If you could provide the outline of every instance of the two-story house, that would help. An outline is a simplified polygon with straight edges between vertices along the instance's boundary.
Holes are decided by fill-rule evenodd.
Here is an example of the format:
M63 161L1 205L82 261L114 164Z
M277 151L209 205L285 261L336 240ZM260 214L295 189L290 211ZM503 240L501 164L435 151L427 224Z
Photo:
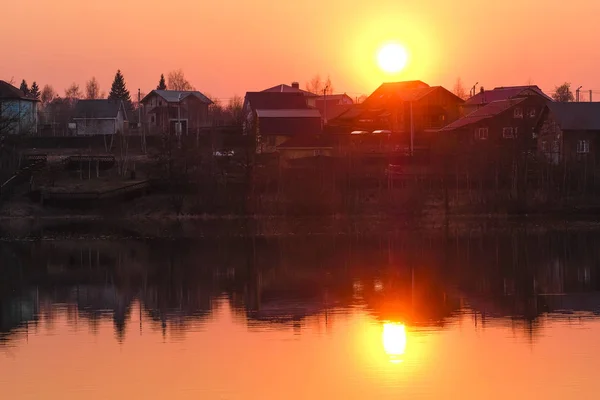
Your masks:
M195 91L157 90L153 90L141 100L145 117L143 119L150 134L159 134L163 133L187 135L188 134L195 134L202 128L210 125L208 114L208 108L213 102L200 92Z
M556 164L563 161L592 161L596 164L600 159L600 102L549 102L543 111L542 117L539 123L539 134L537 144L539 153L552 163Z
M466 116L455 121L440 130L444 139L451 138L447 143L452 143L456 146L453 150L458 154L473 153L492 155L502 150L509 151L534 151L537 145L536 128L542 112L546 105L546 100L539 96L533 95L529 96L493 101Z
M38 100L28 97L19 89L4 81L0 81L0 134L33 134L37 133L37 112Z
M251 135L256 138L256 153L272 153L277 151L277 147L290 138L297 135L314 135L322 132L322 124L321 115L318 110L308 106L305 96L301 93L295 92L247 92L245 98L243 109L244 120L243 125L244 134Z
M354 131L387 131L391 132L391 140L407 148L429 148L432 138L439 129L459 118L459 108L464 101L441 86L431 86L421 81L406 81L404 82L384 83L369 96L363 103L355 105L329 122L332 132L339 133L350 133Z

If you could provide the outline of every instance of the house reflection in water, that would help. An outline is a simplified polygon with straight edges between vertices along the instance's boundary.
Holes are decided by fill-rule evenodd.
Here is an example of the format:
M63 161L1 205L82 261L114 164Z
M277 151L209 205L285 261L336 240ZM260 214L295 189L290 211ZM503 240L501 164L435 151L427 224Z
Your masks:
M148 328L175 339L213 318L219 304L229 304L235 322L245 324L248 329L289 329L301 335L307 325L323 327L326 333L341 317L360 310L382 326L377 341L391 359L401 359L410 352L412 332L422 328L441 329L468 313L476 325L485 329L486 324L521 324L526 331L543 329L544 320L564 315L564 309L593 319L600 310L600 300L594 292L600 289L598 254L593 250L600 234L592 231L578 234L561 232L483 231L477 234L456 232L448 237L439 232L429 233L408 232L376 237L319 236L296 238L246 239L159 240L0 242L2 258L20 260L20 273L15 275L13 288L0 287L0 317L2 341L21 336L31 324L51 324L54 319L65 317L68 324L87 324L94 333L102 323L112 323L117 341L127 341L128 325L137 320L144 324L141 334ZM565 247L578 250L566 254L562 251Z

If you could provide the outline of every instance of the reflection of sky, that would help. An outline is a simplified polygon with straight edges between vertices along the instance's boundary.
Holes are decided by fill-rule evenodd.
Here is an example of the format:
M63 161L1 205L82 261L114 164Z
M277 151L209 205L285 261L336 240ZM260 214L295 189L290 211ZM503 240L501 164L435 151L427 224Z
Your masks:
M281 325L274 329L253 330L248 327L247 321L238 317L226 299L218 299L212 318L190 325L184 333L169 325L165 335L135 300L127 317L123 342L116 341L111 319L99 319L97 329L91 330L84 318L69 318L66 312L56 313L53 324L40 323L0 350L0 394L5 398L79 399L84 392L86 399L122 398L233 399L285 399L446 398L476 399L485 398L592 398L596 391L595 365L600 353L596 338L600 333L600 324L597 320L547 321L547 329L533 346L507 325L493 325L482 331L471 323L469 315L456 315L443 329L435 327L425 330L394 322L380 322L360 307L307 317L302 323Z

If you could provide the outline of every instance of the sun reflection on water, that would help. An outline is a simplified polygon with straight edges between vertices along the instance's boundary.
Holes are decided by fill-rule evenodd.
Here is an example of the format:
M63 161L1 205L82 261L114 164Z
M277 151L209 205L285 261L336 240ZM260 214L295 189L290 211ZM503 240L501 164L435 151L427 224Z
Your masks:
M390 358L390 361L396 363L402 362L402 357L404 354L406 347L407 337L405 324L389 322L391 323L384 323L383 327L382 340L384 349Z

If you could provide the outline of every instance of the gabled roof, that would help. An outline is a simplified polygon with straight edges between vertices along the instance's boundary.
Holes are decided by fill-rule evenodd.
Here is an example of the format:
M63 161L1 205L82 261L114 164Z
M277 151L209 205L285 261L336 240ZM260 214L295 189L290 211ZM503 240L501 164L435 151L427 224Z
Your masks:
M324 148L329 149L333 148L333 139L330 135L319 134L315 135L309 134L307 135L298 135L291 138L285 141L285 142L278 146L278 149L308 149L317 148L322 149Z
M264 90L261 92L267 92L290 93L301 93L306 96L310 97L314 96L318 96L318 95L305 90L300 89L286 84L280 84Z
M268 109L308 109L308 107L305 96L301 93L297 92L247 92L245 98L245 104L249 103L250 107L254 110L261 109L263 110Z
M351 104L330 104L325 107L321 101L321 104L317 104L317 107L325 119L328 121L336 118L350 110L355 105Z
M308 108L309 109L257 109L256 111L258 118L288 118L286 117L295 118L320 118L321 116L320 112L316 109L312 109Z
M552 99L548 96L536 85L529 85L527 86L497 87L492 90L482 91L465 101L465 105L474 105L485 104L501 100L506 100L511 98L524 96L528 92L534 92L552 102Z
M457 120L443 128L439 131L451 131L465 127L496 116L509 109L526 100L526 98L518 98L514 99L502 100L492 102L473 112L464 117Z
M354 102L350 96L344 93L345 94L332 94L323 96L319 96L315 99L317 103L326 101L328 102L339 101L345 99L349 99L353 104Z
M110 100L106 99L98 99L94 100L79 100L76 104L73 119L92 119L116 118L120 108L123 112L125 120L127 119L123 105L121 101Z
M552 102L547 105L554 117L557 123L563 131L575 130L588 131L600 131L600 102Z
M37 101L39 100L29 97L27 97L21 90L14 86L4 81L0 80L0 99L17 99L33 101Z
M187 91L165 90L153 90L141 100L143 104L148 98L154 94L159 96L164 99L168 103L178 103L189 96L193 96L197 98L204 103L209 104L213 103L210 99L200 92L198 91Z
M445 91L450 95L456 97L457 102L461 103L464 101L441 86L436 86L432 87L421 81L408 81L406 82L402 82L384 83L371 94L362 104L364 107L371 108L384 108L387 103L401 101L406 102L417 101L436 91L441 90Z

